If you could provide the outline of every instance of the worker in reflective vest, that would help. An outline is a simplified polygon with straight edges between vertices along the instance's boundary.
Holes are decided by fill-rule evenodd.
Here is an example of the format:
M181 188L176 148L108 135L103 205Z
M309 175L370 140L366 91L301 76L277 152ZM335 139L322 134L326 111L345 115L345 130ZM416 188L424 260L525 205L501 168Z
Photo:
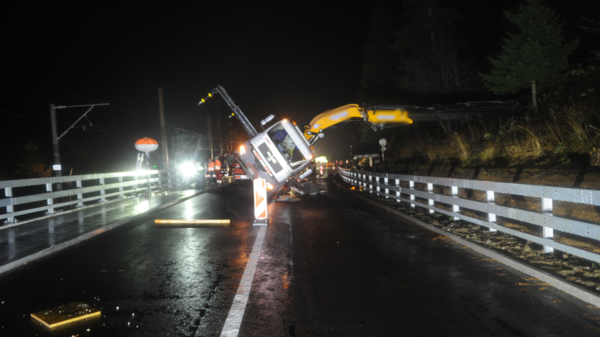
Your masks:
M219 184L222 182L221 177L221 163L217 156L216 158L215 156L214 166L217 182Z

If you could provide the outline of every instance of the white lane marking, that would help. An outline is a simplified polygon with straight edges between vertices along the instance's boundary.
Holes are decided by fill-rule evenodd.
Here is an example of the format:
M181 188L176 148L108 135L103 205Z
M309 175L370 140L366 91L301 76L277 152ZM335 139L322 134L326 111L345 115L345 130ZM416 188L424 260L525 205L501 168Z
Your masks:
M250 292L258 260L261 253L267 226L261 226L260 228L250 256L244 271L244 273L239 286L232 305L220 336L223 337L233 337L238 336L243 317Z

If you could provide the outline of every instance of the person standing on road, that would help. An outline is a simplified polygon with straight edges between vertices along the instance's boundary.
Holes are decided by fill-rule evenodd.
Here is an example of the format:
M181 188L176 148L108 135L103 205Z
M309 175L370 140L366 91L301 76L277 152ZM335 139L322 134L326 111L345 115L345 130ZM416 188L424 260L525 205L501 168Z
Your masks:
M221 184L222 183L221 176L221 163L218 157L215 157L214 166L214 168L216 176L217 184Z

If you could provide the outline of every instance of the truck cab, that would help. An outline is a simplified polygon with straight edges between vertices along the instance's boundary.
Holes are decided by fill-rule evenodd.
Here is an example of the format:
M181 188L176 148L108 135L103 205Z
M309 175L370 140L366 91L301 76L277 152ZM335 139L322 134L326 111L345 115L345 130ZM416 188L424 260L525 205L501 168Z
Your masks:
M250 179L263 178L267 181L269 192L275 192L292 177L300 173L309 163L312 158L312 151L308 142L296 124L285 119L275 123L266 129L250 139L235 152L238 161L245 170Z

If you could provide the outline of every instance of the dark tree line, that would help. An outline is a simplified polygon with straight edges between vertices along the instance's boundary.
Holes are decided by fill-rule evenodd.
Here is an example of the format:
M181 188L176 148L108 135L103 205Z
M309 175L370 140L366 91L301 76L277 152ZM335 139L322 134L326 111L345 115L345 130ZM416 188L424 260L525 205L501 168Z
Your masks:
M395 103L416 104L415 97L436 98L454 96L466 93L486 93L493 99L490 91L496 94L516 94L530 87L532 98L532 107L536 109L538 89L558 84L565 79L569 68L567 59L577 47L578 41L566 41L563 32L563 24L555 10L540 0L521 1L516 12L504 11L506 26L504 40L496 41L501 47L500 55L487 55L466 53L466 43L459 35L457 28L464 20L463 14L458 11L454 2L443 0L404 0L396 18L382 2L376 6L370 20L369 43L365 49L361 99L368 103ZM489 27L469 27L481 30L481 39L490 38L484 33ZM595 21L588 22L592 29L597 29ZM421 104L443 103L439 102L417 102ZM480 13L468 13L472 16Z

